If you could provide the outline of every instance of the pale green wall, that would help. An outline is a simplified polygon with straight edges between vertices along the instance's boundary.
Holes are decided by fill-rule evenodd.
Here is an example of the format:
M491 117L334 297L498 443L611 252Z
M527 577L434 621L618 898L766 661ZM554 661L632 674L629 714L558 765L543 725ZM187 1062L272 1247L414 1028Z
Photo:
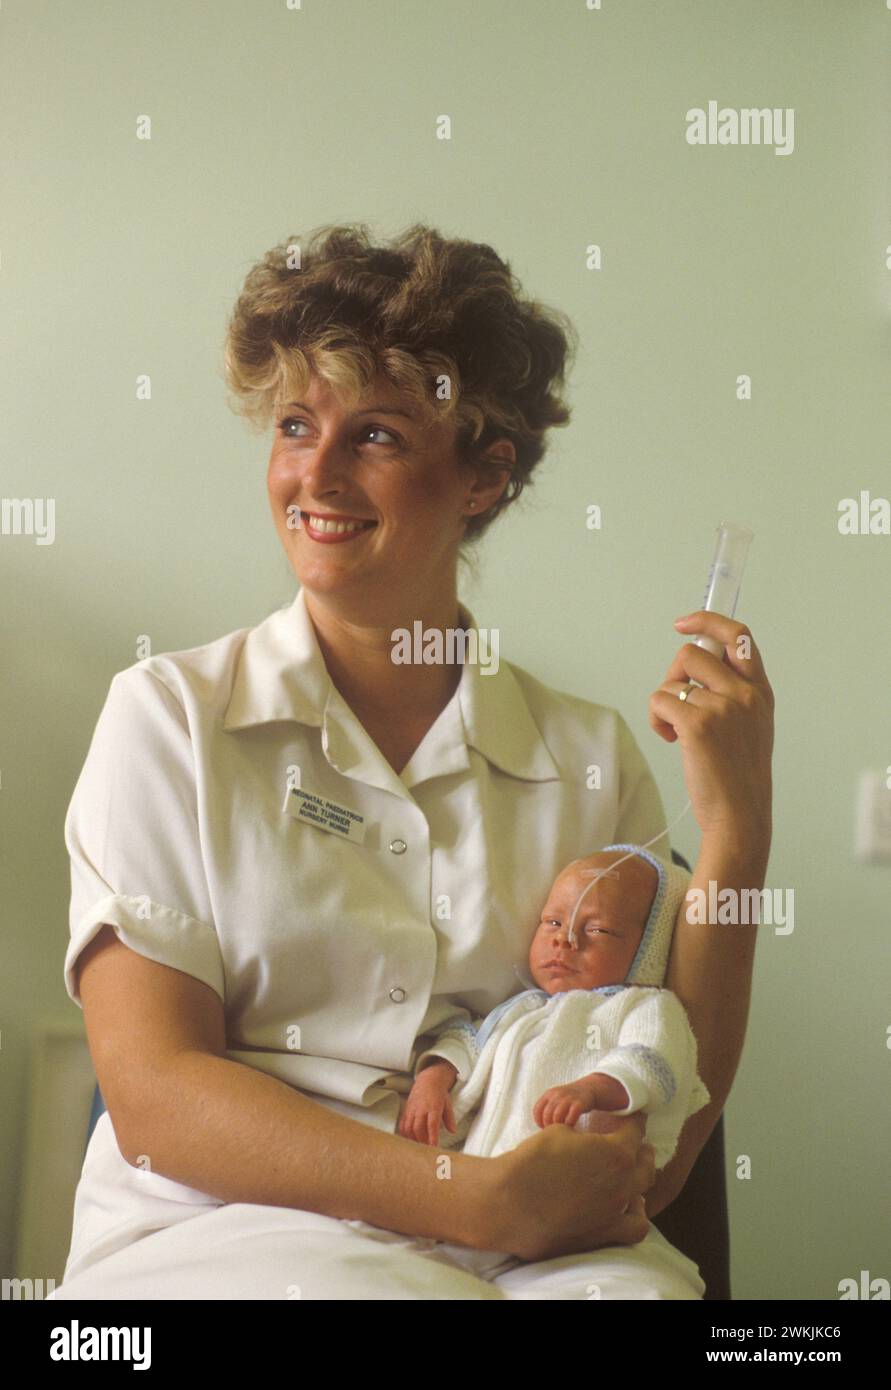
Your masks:
M620 708L640 738L673 819L686 801L678 751L648 730L647 703L679 644L671 619L699 604L716 522L733 517L756 531L739 614L754 629L776 694L775 831L768 886L795 891L794 935L761 934L747 1050L726 1112L736 1297L832 1298L840 1277L891 1274L887 1212L890 867L860 867L852 856L853 795L859 769L891 764L891 537L840 537L835 520L840 497L891 492L888 458L888 58L891 15L879 0L763 3L567 3L393 0L285 3L3 4L0 25L5 205L0 230L4 324L2 495L56 497L56 544L0 536L3 582L2 809L6 857L1 1059L3 1274L10 1266L29 1031L37 1015L74 1012L61 983L68 917L63 815L112 673L136 660L135 638L149 633L155 651L191 646L258 620L294 591L266 509L265 443L226 410L218 368L224 316L251 262L275 242L331 220L365 220L382 237L417 219L498 248L530 291L574 316L583 346L572 384L574 423L558 436L528 502L497 527L481 556L480 581L463 589L481 624L500 626L502 653L554 685ZM688 147L684 113L711 100L730 106L795 107L795 149ZM696 825L689 812L672 839L695 857ZM603 532L585 532L586 503L603 506ZM134 400L134 378L150 372L152 403ZM152 143L133 138L137 114L153 117ZM754 400L735 400L735 377L752 374ZM733 1177L735 1155L752 1156L752 1181ZM585 270L585 246L603 247L603 270ZM454 122L450 144L433 138L440 113Z

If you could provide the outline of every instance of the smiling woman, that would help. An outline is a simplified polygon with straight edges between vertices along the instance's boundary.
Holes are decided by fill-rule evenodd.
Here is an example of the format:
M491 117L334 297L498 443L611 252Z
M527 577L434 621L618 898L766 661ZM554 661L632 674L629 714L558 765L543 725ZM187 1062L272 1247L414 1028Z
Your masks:
M287 608L197 648L153 655L114 676L65 820L73 881L65 985L83 1013L106 1108L91 1137L78 1190L69 1263L55 1298L292 1298L471 1298L580 1298L594 1282L606 1297L700 1299L704 1284L697 1271L646 1219L673 1198L721 1110L741 1047L752 964L746 936L731 955L700 935L682 937L676 963L714 1103L680 1147L678 1165L656 1189L643 1114L625 1114L608 1135L548 1124L497 1158L452 1151L445 1183L436 1147L397 1132L422 1054L445 1028L470 1030L511 995L557 871L606 843L652 844L666 825L662 802L644 757L618 710L549 687L516 665L394 660L394 634L419 629L448 654L448 634L476 632L476 618L457 598L457 563L522 492L544 452L547 429L569 420L560 392L573 337L567 320L524 296L507 264L489 247L416 226L387 246L373 246L364 228L334 227L273 249L250 272L232 313L225 349L227 379L238 407L258 429L274 425L266 484L275 528L300 590ZM739 805L764 823L763 795L744 796L695 723L697 707L656 692L663 736L684 738L699 822L720 821L735 858L713 848L697 867L716 876L754 874L746 828L727 817ZM736 696L731 732L745 750L745 777L763 774L767 707L750 693L763 674L756 648L753 681L696 648L697 703L715 686ZM741 626L711 614L694 629L731 643ZM732 746L723 717L709 722L708 737ZM461 1248L498 1254L467 1269ZM596 797L585 780L592 760L601 770Z

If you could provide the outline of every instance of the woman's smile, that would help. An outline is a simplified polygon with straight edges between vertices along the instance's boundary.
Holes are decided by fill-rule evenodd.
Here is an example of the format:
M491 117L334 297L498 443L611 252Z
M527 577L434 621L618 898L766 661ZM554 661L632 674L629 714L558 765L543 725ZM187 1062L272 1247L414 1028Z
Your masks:
M301 512L304 528L310 538L322 544L334 544L353 540L375 527L377 523L369 519L350 517L344 515Z

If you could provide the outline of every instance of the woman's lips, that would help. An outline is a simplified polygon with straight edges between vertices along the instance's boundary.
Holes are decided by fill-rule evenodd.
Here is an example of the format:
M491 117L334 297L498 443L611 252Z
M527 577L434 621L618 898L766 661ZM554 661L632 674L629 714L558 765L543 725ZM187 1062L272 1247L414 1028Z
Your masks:
M314 541L324 544L331 544L342 543L354 540L374 528L377 523L373 521L368 522L360 528L341 532L331 531L319 531L313 528L310 521L310 514L301 512L301 516L303 523L303 527L307 533Z

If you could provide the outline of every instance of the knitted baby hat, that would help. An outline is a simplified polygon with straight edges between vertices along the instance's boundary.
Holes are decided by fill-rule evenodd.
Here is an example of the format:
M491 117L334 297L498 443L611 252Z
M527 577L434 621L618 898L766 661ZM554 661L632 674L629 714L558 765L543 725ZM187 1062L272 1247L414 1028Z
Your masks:
M659 876L657 889L637 951L625 979L626 984L663 986L671 945L674 926L692 876L688 871L673 863L664 861L646 849L630 843L605 845L604 851L632 852L653 865Z

